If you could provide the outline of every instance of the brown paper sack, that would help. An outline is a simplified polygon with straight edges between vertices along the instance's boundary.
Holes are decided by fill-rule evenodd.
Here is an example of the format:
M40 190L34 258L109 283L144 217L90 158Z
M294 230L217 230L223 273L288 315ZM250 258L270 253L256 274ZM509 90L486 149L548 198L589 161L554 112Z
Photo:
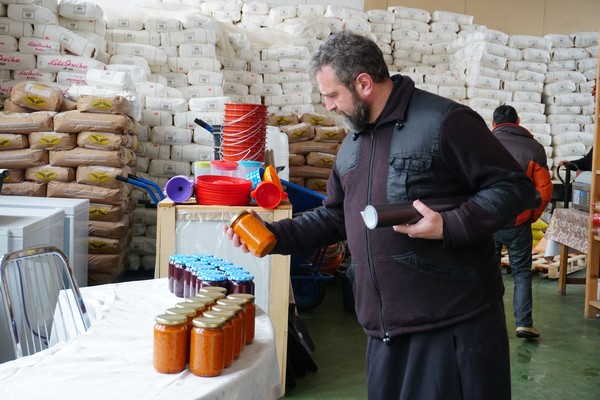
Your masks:
M324 179L316 179L312 178L314 179L306 179L305 187L308 189L319 192L326 192L327 184L328 181Z
M40 82L30 81L20 81L14 85L11 94L11 99L13 103L20 106L42 111L57 111L60 109L64 96L63 92L59 89Z
M50 150L73 150L77 145L77 134L49 131L47 132L31 132L29 135L30 148Z
M126 267L126 261L128 257L127 252L123 252L116 254L88 254L88 285L94 285L112 283L119 281Z
M0 132L19 133L25 133L27 134L34 131L50 131L54 130L53 119L55 112L43 111L36 111L29 113L22 113L0 112Z
M92 202L104 204L124 204L127 194L125 187L121 188L107 188L91 185L80 184L73 182L66 183L62 182L52 181L48 183L47 196L50 197L64 197L71 198L88 199Z
M115 177L119 176L126 177L131 172L129 167L120 168L97 166L91 166L81 165L77 167L76 178L77 183L84 184L94 185L111 188L120 188L126 184Z
M116 150L122 147L130 147L132 135L126 135L103 132L95 132L85 131L77 134L77 145L82 148L104 150Z
M120 221L116 222L112 222L92 220L89 221L89 228L88 232L90 236L101 238L117 239L119 240L124 237L131 226L130 219L129 215L124 215Z
M5 176L3 182L6 183L16 183L23 182L25 179L25 170L21 169L11 169L8 174L9 175Z
M290 170L290 176L297 177L323 179L328 179L331 172L331 168L313 166L305 165L307 166L291 167Z
M129 153L122 149L111 151L88 149L77 147L69 151L49 151L50 157L49 155L50 164L55 166L76 167L83 165L91 165L111 167L122 167L126 165L129 160Z
M289 143L312 140L315 136L315 131L313 126L307 123L300 123L295 125L281 126L280 129L281 131L287 134Z
M299 120L302 122L308 123L315 126L335 126L335 120L332 118L322 114L314 113L305 113L301 115Z
M71 132L76 133L84 131L106 132L124 134L133 133L136 126L130 117L124 115L114 114L86 113L75 110L72 111L67 111L56 114L54 118L54 130L62 132Z
M309 141L303 141L301 142L295 142L289 144L289 152L295 154L299 154L306 155L312 152L319 152L331 154L337 154L340 144L338 143L321 142Z
M106 96L80 95L77 99L77 110L84 112L118 114L131 115L133 112L133 107L130 101L125 97L117 95L108 97Z
M345 137L347 132L345 128L340 126L327 127L317 126L315 129L315 136L314 140L318 142L336 142L341 143Z
M24 107L14 104L14 102L9 98L5 98L3 104L4 111L9 112L17 113L28 112L32 112L33 110L29 108Z
M27 136L23 134L0 133L0 150L2 151L6 150L23 149L29 147L29 142Z
M108 221L115 222L120 221L123 216L126 212L126 204L114 205L95 203L90 203L89 216L90 220L104 221Z
M25 176L27 180L37 182L44 183L52 181L70 182L74 181L75 177L75 169L68 167L59 167L53 166L48 164L48 165L27 168L25 171Z
M26 149L9 150L0 152L0 168L11 169L25 169L31 167L44 165L48 164L48 153L46 150L26 148Z
M309 165L323 167L332 168L334 164L336 156L332 154L319 152L310 152L306 157L306 163Z
M18 183L4 183L2 187L2 195L26 196L31 197L46 197L47 192L46 191L47 187L45 183L29 182L22 182Z
M301 166L306 164L306 159L304 155L298 154L289 154L289 166Z
M293 125L298 124L299 120L297 115L292 113L287 114L275 113L269 115L267 119L267 125L276 126Z

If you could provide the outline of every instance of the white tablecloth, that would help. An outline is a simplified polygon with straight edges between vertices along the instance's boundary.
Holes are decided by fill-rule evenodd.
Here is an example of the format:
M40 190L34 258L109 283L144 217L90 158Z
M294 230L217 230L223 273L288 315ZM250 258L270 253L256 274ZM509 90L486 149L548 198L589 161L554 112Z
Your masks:
M31 356L0 364L0 399L6 400L11 399L26 400L31 399L103 399L172 399L176 400L197 399L252 399L261 400L276 399L282 396L276 355L274 332L270 319L262 310L257 309L255 341L243 349L240 357L219 377L205 378L195 376L187 369L178 374L160 374L153 369L153 335L154 317L181 300L168 291L166 278L87 287L80 289L92 321L92 329L67 343L62 343Z

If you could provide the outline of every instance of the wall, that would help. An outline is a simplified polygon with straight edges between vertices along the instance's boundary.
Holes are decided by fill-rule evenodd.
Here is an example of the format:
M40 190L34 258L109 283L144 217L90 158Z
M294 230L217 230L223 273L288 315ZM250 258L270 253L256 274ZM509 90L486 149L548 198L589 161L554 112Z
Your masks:
M500 1L496 0L364 0L364 10L381 9L386 9L391 6L401 6L425 9L431 12L438 10L455 12L474 16L474 23L485 25L492 29L499 30L508 34L516 34L542 36L549 33L556 33L567 34L585 31L598 31L600 27L600 0L504 0Z

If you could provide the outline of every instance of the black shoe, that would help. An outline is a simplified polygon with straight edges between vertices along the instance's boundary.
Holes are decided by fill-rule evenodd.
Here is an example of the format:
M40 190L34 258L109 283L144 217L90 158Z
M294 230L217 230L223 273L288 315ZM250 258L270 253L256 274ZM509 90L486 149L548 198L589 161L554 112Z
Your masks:
M516 330L516 336L519 338L531 339L535 339L539 337L540 333L533 327L517 327Z

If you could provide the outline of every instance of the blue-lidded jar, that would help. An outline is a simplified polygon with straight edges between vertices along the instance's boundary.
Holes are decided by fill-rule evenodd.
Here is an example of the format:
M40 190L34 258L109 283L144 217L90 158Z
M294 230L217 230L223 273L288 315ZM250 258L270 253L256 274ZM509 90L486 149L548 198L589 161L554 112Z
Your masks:
M200 271L199 277L200 279L200 285L197 289L207 286L218 286L222 287L227 288L228 282L227 276L222 272L215 270L210 271Z
M229 276L228 289L228 294L245 293L254 295L255 287L254 280L254 276L247 272L238 272Z

